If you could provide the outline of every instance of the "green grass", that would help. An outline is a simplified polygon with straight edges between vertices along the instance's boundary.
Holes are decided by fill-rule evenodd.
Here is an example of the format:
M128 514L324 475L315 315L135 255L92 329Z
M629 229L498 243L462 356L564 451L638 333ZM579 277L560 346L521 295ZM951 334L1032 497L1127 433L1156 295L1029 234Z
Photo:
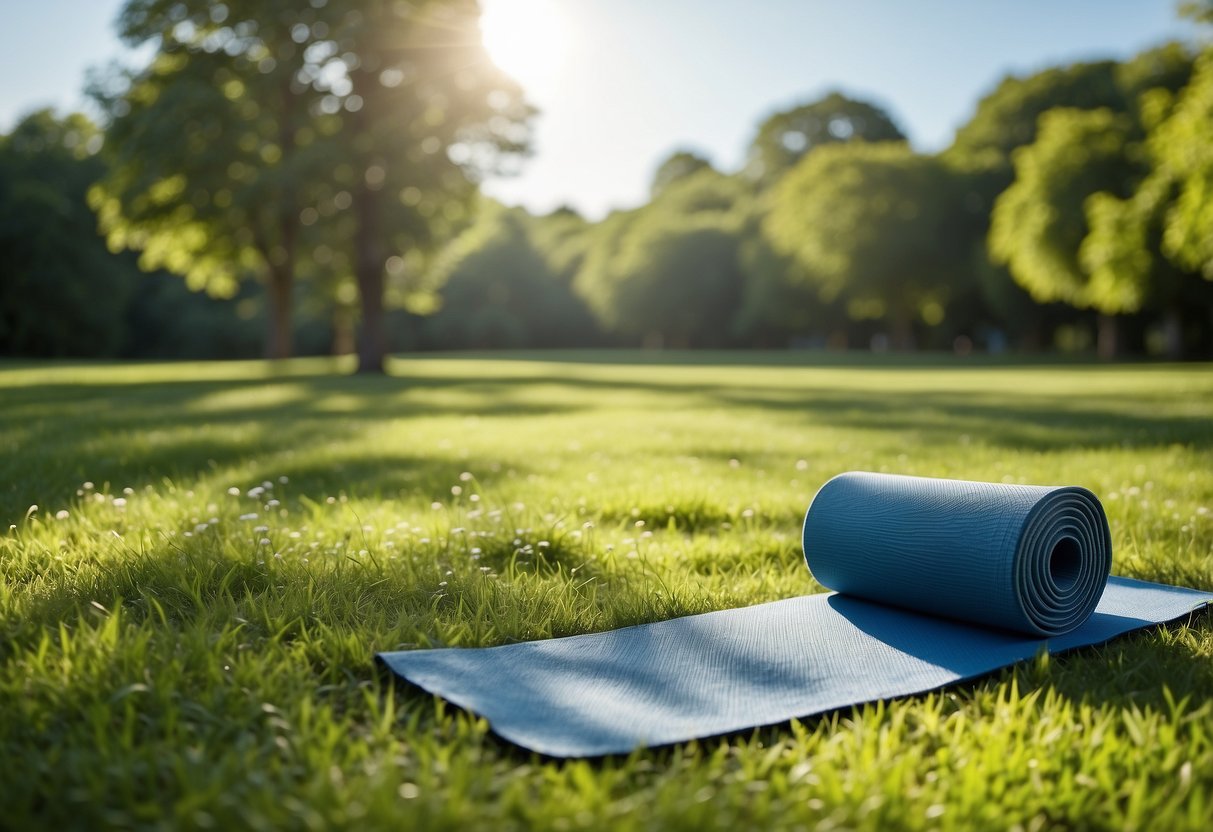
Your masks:
M0 364L0 827L331 828L889 828L1208 828L1213 821L1213 629L1208 616L1062 657L1042 658L974 684L748 733L599 761L557 762L528 754L494 739L483 721L375 672L372 652L409 646L484 645L586 632L821 591L804 568L797 534L814 489L838 471L861 469L999 481L1085 484L1102 497L1112 525L1116 573L1213 590L1213 374L1207 366L1019 366L975 363L840 361L809 367L801 354L637 355L621 354L413 359L394 363L392 378L343 377L330 362L112 365Z

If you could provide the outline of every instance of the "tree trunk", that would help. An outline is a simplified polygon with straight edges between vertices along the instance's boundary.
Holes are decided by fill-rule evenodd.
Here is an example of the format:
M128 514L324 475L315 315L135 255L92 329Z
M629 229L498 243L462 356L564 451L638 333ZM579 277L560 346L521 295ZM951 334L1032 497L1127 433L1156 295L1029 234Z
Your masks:
M290 263L271 267L267 291L267 310L268 314L265 353L266 359L279 360L291 357L293 336L292 315L292 293L293 271Z
M287 181L278 197L278 211L275 219L278 245L273 244L272 237L259 239L259 247L269 266L269 283L267 288L268 308L268 327L265 353L268 360L288 359L293 353L293 321L292 296L298 225L298 210L294 187ZM284 79L280 88L280 102L279 143L284 156L292 156L294 149L293 114L297 99L291 94L289 79Z
M1118 322L1116 316L1101 314L1097 318L1097 352L1100 359L1106 361L1114 360L1119 355L1119 345Z
M355 236L355 277L358 285L362 327L358 339L358 373L384 374L386 343L384 331L384 266L380 238L380 208L377 194L364 184L357 189L354 198L354 209L357 220Z

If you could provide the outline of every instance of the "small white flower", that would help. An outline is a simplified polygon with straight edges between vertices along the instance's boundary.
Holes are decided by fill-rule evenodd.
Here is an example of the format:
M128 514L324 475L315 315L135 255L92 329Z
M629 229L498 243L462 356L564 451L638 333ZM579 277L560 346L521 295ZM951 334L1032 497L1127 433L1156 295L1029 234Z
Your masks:
M459 475L459 479L464 482L470 481L473 477L472 473L464 471Z
M283 475L278 478L278 482L281 484L286 484L289 482L289 478L285 475Z
M271 541L267 538L261 538L259 542L260 545L267 546L271 544Z
M269 528L267 525L259 525L252 530L256 533L268 532Z
M126 506L127 502L125 498L118 497L113 499L113 505L117 508L123 508Z
M272 499L266 502L266 509L278 507L281 503L276 499Z
M130 487L123 487L123 494L131 497L134 493L134 489Z
M68 511L64 509L65 510L59 510L55 515L55 519L60 520L66 520L70 516Z
M241 492L239 488L233 486L227 489L227 494L231 496L240 496Z
M273 486L273 483L267 480L262 483L261 487L266 490L272 490Z
M94 483L91 481L84 482L82 487L86 490L93 490L95 487Z
M443 509L443 504L436 501L431 503L431 509L436 511Z
M450 490L452 495L459 496L462 492L462 488L457 485L452 486Z
M240 515L239 519L243 521L252 521L258 519L258 513L248 513Z

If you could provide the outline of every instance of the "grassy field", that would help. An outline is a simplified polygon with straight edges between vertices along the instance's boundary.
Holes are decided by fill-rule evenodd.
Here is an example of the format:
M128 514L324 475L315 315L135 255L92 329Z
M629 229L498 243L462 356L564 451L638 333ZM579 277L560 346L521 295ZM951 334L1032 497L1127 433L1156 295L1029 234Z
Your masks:
M1112 525L1115 573L1213 590L1213 373L1208 366L1010 366L918 361L896 366L853 360L808 367L806 355L587 355L398 360L389 379L342 376L330 362L114 365L0 364L0 827L439 828L1009 828L1208 829L1213 822L1213 627L1208 616L1063 657L1043 658L970 685L733 736L598 761L556 762L528 754L494 739L483 721L378 675L370 658L376 649L489 644L586 632L821 591L802 564L798 530L813 491L834 473L856 469L1015 482L1085 484L1102 497Z

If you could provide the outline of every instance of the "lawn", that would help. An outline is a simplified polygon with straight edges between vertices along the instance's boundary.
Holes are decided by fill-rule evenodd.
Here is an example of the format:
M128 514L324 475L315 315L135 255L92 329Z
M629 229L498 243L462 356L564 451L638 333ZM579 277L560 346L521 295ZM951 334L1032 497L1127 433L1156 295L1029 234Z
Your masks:
M1208 366L1020 366L971 362L823 360L806 354L594 354L396 360L389 378L350 377L331 362L155 364L0 364L0 827L146 826L208 828L747 828L1209 828L1213 821L1213 626L1208 615L1061 657L1045 658L945 691L715 739L597 761L551 761L496 740L484 721L379 675L370 658L377 649L485 645L587 632L822 591L802 564L799 524L815 489L838 471L869 470L1009 482L1085 484L1102 498L1112 524L1114 573L1213 590L1213 373Z

